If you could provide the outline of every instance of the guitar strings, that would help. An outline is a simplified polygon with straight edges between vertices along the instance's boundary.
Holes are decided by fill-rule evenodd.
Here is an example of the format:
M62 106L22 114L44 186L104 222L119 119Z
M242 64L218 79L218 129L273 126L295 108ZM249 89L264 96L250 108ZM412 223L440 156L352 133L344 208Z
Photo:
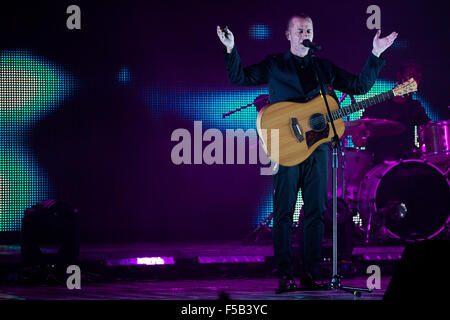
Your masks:
M383 102L389 98L391 98L391 94L392 90L389 91L353 104L344 108L335 110L331 112L334 121L357 111L361 109L366 108L377 103ZM330 122L328 114L322 115L322 117L316 118L311 120L310 123L314 125L322 124L326 119L326 122ZM374 101L376 97L376 101Z
M334 121L362 109L366 108L375 104L383 102L393 97L395 93L392 91L396 88L388 91L359 102L357 102L346 107L332 111L331 114ZM328 113L326 114L322 114L322 116L314 119L310 120L310 124L313 126L318 124L322 124L326 119L326 123L330 122ZM397 89L401 89L405 90L404 86ZM406 90L406 95L408 92Z

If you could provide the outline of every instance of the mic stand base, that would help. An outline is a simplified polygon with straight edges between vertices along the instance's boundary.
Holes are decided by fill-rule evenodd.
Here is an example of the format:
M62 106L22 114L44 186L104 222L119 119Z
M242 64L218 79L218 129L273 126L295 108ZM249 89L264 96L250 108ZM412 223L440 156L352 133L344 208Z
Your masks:
M353 294L358 297L362 296L362 292L365 292L370 293L373 291L370 289L362 288L346 286L342 286L340 281L342 277L343 276L337 275L333 275L333 276L329 285L329 289L332 290L340 290L348 292Z

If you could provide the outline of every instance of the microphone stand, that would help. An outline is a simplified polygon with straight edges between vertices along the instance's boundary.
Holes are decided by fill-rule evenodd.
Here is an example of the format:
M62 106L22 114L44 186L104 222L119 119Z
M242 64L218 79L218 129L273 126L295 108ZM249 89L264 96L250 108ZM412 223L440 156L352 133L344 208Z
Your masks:
M258 96L252 103L246 105L222 114L222 118L224 118L232 114L247 108L253 105L257 108L257 112L258 111L265 105L270 103L270 100L268 95L263 94L263 95Z
M361 292L371 292L371 289L364 288L348 287L342 286L340 280L342 276L338 274L337 258L338 260L337 251L337 179L338 157L338 151L341 152L341 143L335 127L334 122L329 105L327 100L323 82L315 59L315 48L310 47L312 66L315 78L320 87L320 91L325 103L329 120L330 121L334 136L331 141L333 150L332 161L332 180L333 192L332 194L333 200L333 263L332 278L329 284L329 289L340 290L352 293L357 296L361 296Z

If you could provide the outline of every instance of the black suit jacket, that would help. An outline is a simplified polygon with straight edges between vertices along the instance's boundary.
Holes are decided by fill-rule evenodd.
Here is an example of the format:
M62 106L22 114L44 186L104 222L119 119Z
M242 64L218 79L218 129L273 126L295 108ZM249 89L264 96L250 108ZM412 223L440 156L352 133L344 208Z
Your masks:
M235 46L230 54L225 53L225 63L227 72L231 82L236 85L246 86L261 85L268 84L270 100L273 103L281 101L303 101L319 94L320 90L319 86L314 77L306 81L313 81L312 90L305 90L301 84L299 79L298 64L297 58L288 50L280 54L267 56L262 62L243 68L241 62L241 60ZM368 92L375 82L381 68L385 63L384 59L377 57L371 53L363 69L360 74L356 76L336 66L330 61L324 59L316 58L326 88L330 87L349 94L356 95ZM310 56L306 56L306 68L310 67L309 62Z

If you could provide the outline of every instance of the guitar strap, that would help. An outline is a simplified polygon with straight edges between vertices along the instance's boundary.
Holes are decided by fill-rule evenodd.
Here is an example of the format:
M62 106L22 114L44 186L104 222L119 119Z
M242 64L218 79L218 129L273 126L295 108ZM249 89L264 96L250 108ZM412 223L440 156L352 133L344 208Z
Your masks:
M341 104L340 106L339 100L334 90L330 84L327 88L328 93L336 100L340 109L341 109Z

